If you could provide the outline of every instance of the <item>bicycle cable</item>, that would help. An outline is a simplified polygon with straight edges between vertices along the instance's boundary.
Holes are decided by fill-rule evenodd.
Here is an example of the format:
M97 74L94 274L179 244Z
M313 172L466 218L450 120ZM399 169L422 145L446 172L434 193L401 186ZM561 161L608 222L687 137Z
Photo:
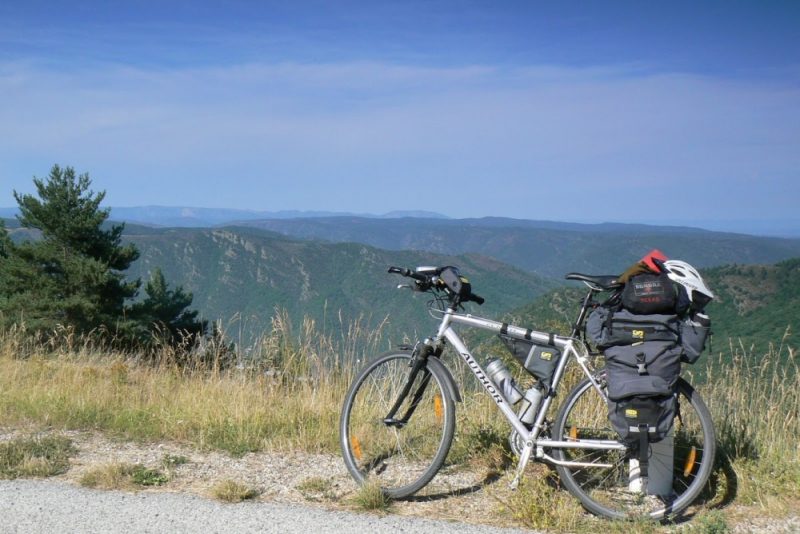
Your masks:
M427 305L429 314L432 318L436 319L440 319L444 316L446 308L449 303L449 299L447 297L440 295L434 293L432 299L428 301Z

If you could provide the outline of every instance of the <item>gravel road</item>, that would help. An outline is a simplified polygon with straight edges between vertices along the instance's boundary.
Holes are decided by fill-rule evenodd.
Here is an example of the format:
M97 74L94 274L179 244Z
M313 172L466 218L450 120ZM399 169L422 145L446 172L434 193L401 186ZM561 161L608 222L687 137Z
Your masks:
M284 533L357 533L362 534L382 532L464 534L530 532L526 531L479 526L395 515L384 516L327 510L299 505L257 502L236 504L223 504L192 495L173 493L135 493L87 490L64 482L36 480L0 481L0 532L4 533L123 533L182 533L186 532L223 533L279 532Z

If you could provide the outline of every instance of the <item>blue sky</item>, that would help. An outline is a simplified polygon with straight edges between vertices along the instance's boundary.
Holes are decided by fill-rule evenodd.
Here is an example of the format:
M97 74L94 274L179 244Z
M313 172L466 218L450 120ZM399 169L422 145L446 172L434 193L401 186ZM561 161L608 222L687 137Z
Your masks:
M7 2L0 5L0 206L14 206L11 191L30 192L32 176L44 176L55 162L91 174L95 188L107 190L107 205L178 205L274 210L297 209L380 213L400 209L427 209L459 217L492 215L536 219L599 221L797 220L800 195L800 2L415 2L168 2L83 2Z

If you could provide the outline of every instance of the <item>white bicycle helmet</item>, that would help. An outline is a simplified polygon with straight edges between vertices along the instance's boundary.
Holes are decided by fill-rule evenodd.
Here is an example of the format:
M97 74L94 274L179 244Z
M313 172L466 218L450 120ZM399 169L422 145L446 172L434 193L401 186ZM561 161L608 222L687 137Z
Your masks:
M696 292L704 296L709 300L714 299L714 294L708 287L696 269L686 262L679 260L666 260L663 264L667 270L667 274L670 279L686 288L690 301L694 301L694 297L693 293Z

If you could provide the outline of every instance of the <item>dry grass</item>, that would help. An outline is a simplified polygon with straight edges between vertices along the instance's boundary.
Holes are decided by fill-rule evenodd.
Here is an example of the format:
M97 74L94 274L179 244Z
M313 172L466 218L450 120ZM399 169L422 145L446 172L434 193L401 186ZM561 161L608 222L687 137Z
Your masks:
M334 483L332 478L320 477L310 477L305 479L295 487L307 500L314 501L318 501L323 500L328 501L333 500L337 497L334 491Z
M772 348L765 354L756 354L748 351L741 345L730 347L730 354L709 362L706 384L699 388L712 414L717 433L720 474L735 493L736 501L748 505L755 504L763 509L782 513L786 508L788 499L800 494L800 371L796 353L783 344Z
M77 339L66 331L47 340L28 338L22 329L0 333L0 425L100 430L133 440L171 440L209 449L222 449L234 454L262 450L277 451L338 452L338 420L343 399L355 373L370 357L389 348L378 331L368 331L358 323L344 325L340 335L321 334L309 319L296 329L282 313L274 317L271 330L254 344L235 356L240 365L226 370L216 365L179 367L173 355L166 352L158 365L141 363L135 355L114 353L88 339ZM720 466L717 475L717 496L706 499L712 504L730 501L756 505L776 513L786 508L786 497L800 493L800 380L796 353L779 345L765 354L755 354L733 345L728 353L709 361L706 384L699 388L712 413L718 433ZM490 472L504 469L508 462L506 440L509 429L487 396L477 391L474 380L455 357L444 356L462 388L464 402L457 405L457 434L448 463L467 463ZM533 495L541 491L549 499L572 498L539 480L519 493L529 496L508 504L520 514L519 520L530 527L553 519L568 528L572 511L559 519L548 516L552 511ZM357 507L384 510L379 493L368 487L359 492ZM118 484L119 468L106 467L110 472L95 474L98 486ZM30 457L26 471L37 473L43 461ZM170 472L176 465L165 465Z
M312 321L306 321L296 335L286 317L277 314L271 333L247 351L250 357L243 368L224 370L178 367L165 358L163 363L155 366L138 364L132 355L108 353L85 344L73 353L74 339L65 340L62 346L47 344L37 350L22 339L19 332L0 333L0 424L12 425L30 422L69 429L98 429L136 440L167 439L241 454L249 451L272 450L335 451L338 447L336 431L341 402L352 378L351 366L343 368L340 362L363 360L365 355L379 352L380 334L351 326L348 330L357 340L321 336L316 332ZM27 358L15 357L24 345Z
M47 477L61 474L69 468L69 457L76 452L70 439L56 436L39 438L18 439L0 444L0 479L14 479L20 477Z
M367 511L388 512L392 504L391 500L384 492L377 481L368 481L360 487L351 499L352 504L359 509Z
M85 487L110 490L110 489L123 490L139 489L143 487L160 486L167 483L170 477L158 469L151 469L139 464L117 463L111 463L93 467L85 472L78 482Z
M86 471L79 480L80 484L85 487L101 489L131 489L133 486L131 475L134 467L132 464L114 463L104 464L105 465L96 466Z
M522 525L532 529L543 529L564 532L574 532L582 524L585 514L579 503L560 486L556 475L543 466L536 466L535 472L529 472L518 488L505 499L495 497L507 513Z
M259 494L259 491L244 484L228 479L215 484L211 489L211 493L213 497L221 501L229 503L236 503L256 498Z

